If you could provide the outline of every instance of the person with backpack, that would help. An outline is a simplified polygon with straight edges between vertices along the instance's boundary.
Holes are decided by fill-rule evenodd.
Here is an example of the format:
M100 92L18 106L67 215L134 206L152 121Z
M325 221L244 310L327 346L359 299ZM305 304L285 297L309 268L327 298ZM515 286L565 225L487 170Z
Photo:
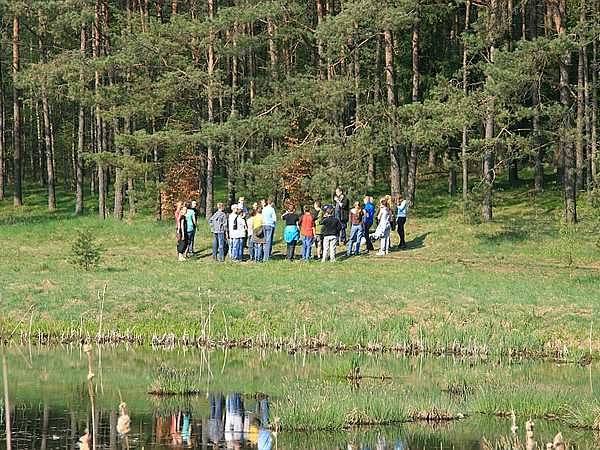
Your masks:
M299 222L299 218L294 209L294 206L290 203L288 206L287 211L282 215L282 219L285 223L284 234L284 240L287 245L286 259L293 262L295 255L295 248L300 238L298 223Z
M312 254L312 248L313 242L315 238L315 221L310 209L311 206L305 205L303 209L304 212L300 219L300 232L302 243L302 261L310 261Z
M347 256L357 255L361 254L360 253L361 240L363 235L363 218L364 214L363 210L360 206L360 202L355 202L349 214L349 219L351 227L350 232L350 238L348 242L347 251Z
M338 238L342 228L342 223L338 218L334 216L334 207L328 207L325 212L324 217L321 222L322 226L323 240L323 254L322 261L326 262L327 260L336 261L336 249Z
M227 228L227 217L224 211L224 203L217 203L217 210L210 218L208 222L213 235L212 252L213 259L223 263L225 254L225 239Z

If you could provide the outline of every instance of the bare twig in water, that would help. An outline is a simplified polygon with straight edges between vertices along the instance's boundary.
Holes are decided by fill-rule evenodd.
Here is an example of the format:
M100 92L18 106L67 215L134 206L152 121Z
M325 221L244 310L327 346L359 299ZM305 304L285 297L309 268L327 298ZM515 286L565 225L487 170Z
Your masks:
M12 448L11 424L10 407L8 385L8 372L6 358L4 354L2 356L3 384L4 386L5 425L6 427L6 449L11 450Z
M100 306L99 323L98 335L97 337L99 343L102 337L103 313L104 305L105 301L105 297L107 288L107 284L105 282L102 292L98 290L98 301L100 302Z
M84 353L86 353L88 362L88 373L87 377L88 385L88 392L90 400L91 407L92 427L92 450L96 450L97 436L97 428L95 410L95 394L93 382L94 375L93 370L92 346L88 344L84 344L83 349Z

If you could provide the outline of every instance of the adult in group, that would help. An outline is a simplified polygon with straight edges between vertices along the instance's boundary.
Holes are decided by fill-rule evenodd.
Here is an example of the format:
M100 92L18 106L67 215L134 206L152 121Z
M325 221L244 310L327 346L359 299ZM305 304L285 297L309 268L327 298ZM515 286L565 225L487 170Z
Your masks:
M251 244L253 247L254 261L258 262L262 261L264 257L265 241L265 237L263 221L262 206L258 205L257 204L252 222L253 231L252 229L252 240Z
M315 220L309 206L305 205L303 209L303 214L300 219L300 231L302 243L302 261L310 261L312 254L312 248L313 242L315 238Z
M176 225L176 229L177 233L179 230L178 226L179 228L181 213L182 207L184 206L183 202L179 201L175 203L177 204L176 205L174 215Z
M347 240L346 233L347 225L349 218L350 203L349 200L344 193L342 189L339 187L337 187L333 198L333 202L335 210L335 217L338 218L342 225L339 236L339 242L343 245L345 245Z
M186 252L186 256L190 256L194 255L194 243L197 224L195 205L195 200L188 205L186 205L186 214L185 214L187 226L186 230L188 247Z
M186 217L187 209L185 206L181 206L178 217L177 228L177 243L178 261L185 261L185 254L187 250L188 246L187 235L187 222Z
M312 213L314 221L315 235L314 239L316 254L317 259L321 259L322 255L323 244L322 225L322 220L324 216L324 212L321 206L321 202L318 200L316 200L313 205L313 209Z
M246 225L247 231L247 237L244 242L243 245L244 248L248 247L249 253L249 257L250 261L254 261L255 257L254 253L253 238L253 230L254 232L253 224L254 218L256 214L256 209L254 208L248 212L245 216Z
M401 194L397 197L396 206L397 204L396 217L396 228L400 239L399 246L400 249L406 249L405 234L405 225L407 220L408 210L409 206L407 201Z
M347 256L355 255L359 255L360 251L361 241L363 234L363 219L364 213L361 207L359 202L355 202L349 214L349 219L351 228L350 231L350 238L348 242L347 251Z
M375 239L380 239L380 248L377 255L381 256L389 254L390 233L391 229L390 220L390 211L388 207L388 203L386 197L380 199L379 206L378 221L378 225L374 235Z
M334 215L334 207L328 207L325 212L324 217L322 220L323 246L323 254L322 261L324 262L329 259L332 261L336 261L336 248L342 225L341 221Z
M287 245L286 259L290 261L294 260L295 256L295 249L300 237L299 229L298 225L299 221L299 216L295 211L294 204L289 203L286 212L282 215L282 219L285 223L284 234L284 239Z
M369 196L365 196L363 202L364 205L363 228L364 226L363 233L366 243L366 248L367 252L375 250L371 239L370 232L370 228L373 226L375 217L375 206L373 203L373 199Z
M243 243L246 236L247 227L245 219L243 217L243 213L238 205L232 205L232 213L229 217L229 234L232 242L231 259L236 262L241 262L243 259Z
M270 198L266 200L265 205L262 212L263 218L263 223L265 238L265 245L263 261L268 261L272 255L272 251L274 238L274 232L276 225L277 220L276 213L275 209L273 205L273 200Z
M224 203L217 203L217 211L209 218L209 223L213 236L212 253L213 259L223 262L225 254L225 239L227 228L227 217L224 211Z
M232 204L230 208L230 212L228 216L228 251L229 257L232 261L234 259L234 255L233 246L234 242L232 232L232 226L238 215L238 203Z

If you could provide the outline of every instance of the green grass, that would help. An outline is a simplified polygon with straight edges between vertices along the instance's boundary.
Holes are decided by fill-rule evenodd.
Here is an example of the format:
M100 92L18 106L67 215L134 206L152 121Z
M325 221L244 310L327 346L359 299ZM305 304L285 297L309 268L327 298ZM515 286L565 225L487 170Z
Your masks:
M579 209L582 222L574 233L566 233L560 223L560 193L551 189L537 196L526 189L497 192L494 223L473 225L463 223L461 203L445 195L442 183L431 182L418 191L418 206L412 211L407 228L409 249L381 259L371 255L330 264L275 261L265 264L216 264L211 261L208 226L202 221L196 243L202 257L181 264L176 261L173 222L158 223L144 213L121 222L111 219L99 221L92 212L82 218L72 216L73 195L60 193L57 213L47 214L44 190L29 190L24 207L16 211L8 201L0 203L0 336L47 336L64 340L98 333L102 313L102 332L133 336L146 344L154 337L170 333L192 339L209 338L213 342L280 344L290 347L323 345L335 348L394 348L410 352L547 356L576 359L591 347L596 354L600 349L595 304L600 295L600 264L598 260L598 211L588 206L582 194ZM84 273L67 263L71 244L79 229L90 230L106 250L99 270ZM106 284L107 292L103 311L97 296ZM275 251L284 249L279 241Z

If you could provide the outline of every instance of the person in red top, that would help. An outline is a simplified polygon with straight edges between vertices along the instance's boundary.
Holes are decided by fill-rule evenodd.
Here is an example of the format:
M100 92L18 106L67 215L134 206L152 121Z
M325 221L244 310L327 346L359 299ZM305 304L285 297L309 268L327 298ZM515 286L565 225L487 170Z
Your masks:
M359 255L360 252L361 240L363 236L363 223L364 211L360 206L359 202L355 202L353 207L350 211L349 216L351 227L350 238L347 245L347 256L355 255Z
M302 261L309 261L311 258L312 246L314 241L315 235L315 220L308 205L303 207L303 214L300 219L300 230L302 245Z

